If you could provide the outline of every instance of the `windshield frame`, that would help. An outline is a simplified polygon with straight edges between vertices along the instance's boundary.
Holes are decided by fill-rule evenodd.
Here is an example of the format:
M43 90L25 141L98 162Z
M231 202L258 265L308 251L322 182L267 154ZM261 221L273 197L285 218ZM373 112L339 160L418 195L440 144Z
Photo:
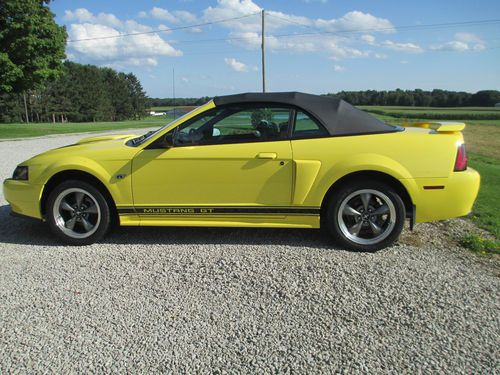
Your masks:
M158 135L161 135L180 125L191 118L196 116L199 114L216 107L215 106L214 102L215 101L211 100L206 103L202 105L195 108L182 116L177 118L155 130L151 130L140 136L129 139L126 143L127 146L134 147L138 147L144 145L150 141L154 140Z

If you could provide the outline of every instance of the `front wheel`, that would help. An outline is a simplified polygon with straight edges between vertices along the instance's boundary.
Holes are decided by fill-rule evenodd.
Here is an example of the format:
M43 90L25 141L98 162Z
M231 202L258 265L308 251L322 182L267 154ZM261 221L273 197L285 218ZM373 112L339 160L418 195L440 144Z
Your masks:
M111 218L109 205L102 193L98 189L83 181L72 180L61 183L50 194L47 200L46 213L46 219L53 233L65 242L72 245L85 245L93 243L101 239L109 229Z
M390 187L384 184L376 182L357 182L345 186L335 191L327 207L327 218L326 223L329 231L342 246L352 250L363 251L376 251L389 246L397 240L403 228L405 217L405 206L399 195Z

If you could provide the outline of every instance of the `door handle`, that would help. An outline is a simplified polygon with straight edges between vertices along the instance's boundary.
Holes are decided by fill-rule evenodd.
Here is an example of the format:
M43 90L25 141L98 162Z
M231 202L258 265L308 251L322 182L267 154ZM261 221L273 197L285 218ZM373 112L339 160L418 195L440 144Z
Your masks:
M261 159L276 159L277 157L277 153L271 152L262 152L257 154L256 158Z

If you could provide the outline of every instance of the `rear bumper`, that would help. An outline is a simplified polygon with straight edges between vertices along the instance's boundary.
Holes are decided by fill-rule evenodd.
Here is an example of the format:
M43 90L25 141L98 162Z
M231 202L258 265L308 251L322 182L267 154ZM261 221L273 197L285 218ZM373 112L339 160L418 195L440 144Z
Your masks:
M415 179L418 191L417 196L413 198L416 206L416 222L425 222L448 219L463 216L469 214L477 197L480 185L480 174L472 168L468 168L467 170L459 172L452 172L449 178Z
M43 186L30 184L28 181L21 181L10 179L5 179L3 185L3 191L5 198L10 205L12 213L37 219L42 219L40 208L40 199Z

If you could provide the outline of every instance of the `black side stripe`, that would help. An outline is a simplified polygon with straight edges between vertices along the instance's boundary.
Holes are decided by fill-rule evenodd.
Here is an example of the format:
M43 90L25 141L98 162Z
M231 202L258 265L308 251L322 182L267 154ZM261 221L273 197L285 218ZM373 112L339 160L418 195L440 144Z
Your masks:
M272 207L189 207L171 206L169 207L121 207L117 208L119 214L159 215L220 215L251 214L300 215L320 215L320 208Z

